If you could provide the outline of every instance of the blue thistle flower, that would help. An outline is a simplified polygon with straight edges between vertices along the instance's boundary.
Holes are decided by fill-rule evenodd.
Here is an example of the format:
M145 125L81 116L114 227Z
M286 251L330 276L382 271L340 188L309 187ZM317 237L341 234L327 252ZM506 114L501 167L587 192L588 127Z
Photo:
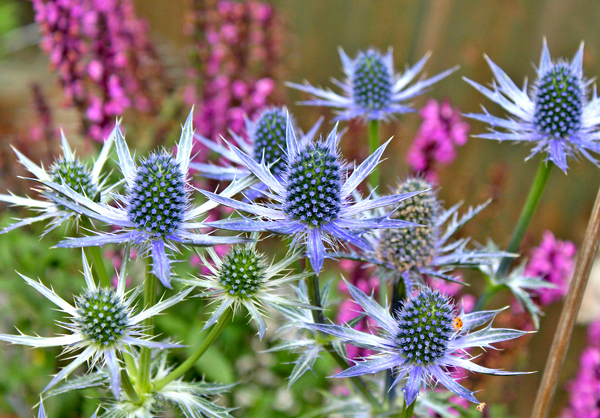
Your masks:
M479 403L473 392L465 388L456 381L448 370L450 368L462 368L475 372L494 375L506 375L523 374L516 372L506 372L477 365L468 358L464 351L475 347L494 348L491 344L516 338L526 334L525 331L492 328L490 324L479 330L474 330L492 321L499 311L480 311L468 314L457 312L451 300L439 292L426 288L421 290L406 301L401 309L393 317L389 312L389 308L381 306L373 299L349 283L348 288L355 301L363 308L364 312L376 321L381 330L380 336L355 330L347 326L310 324L312 327L340 338L345 342L377 352L363 361L356 361L354 365L334 377L349 377L375 373L385 370L393 369L395 378L392 387L404 380L403 392L407 406L414 402L420 390L433 382L439 383L455 394L473 403Z
M262 219L233 219L211 222L211 226L240 231L266 231L293 236L293 245L307 244L308 257L315 272L321 271L325 255L325 242L338 241L347 242L365 250L372 250L371 245L361 236L368 230L380 228L404 228L414 225L409 222L390 218L387 214L371 218L360 216L365 212L378 207L395 204L417 193L410 193L352 202L351 197L357 186L375 169L389 141L380 147L347 177L346 166L341 162L338 152L339 135L335 126L324 141L312 142L299 141L288 117L286 132L286 144L285 157L287 161L286 171L281 178L275 177L263 160L259 163L235 146L229 146L244 165L270 189L266 195L272 198L273 203L265 204L240 202L225 196L203 191L206 196L218 203L256 215Z
M265 164L269 166L272 173L275 177L280 177L285 170L287 161L285 160L286 128L288 111L284 106L268 108L262 111L254 121L245 118L246 126L247 140L231 131L230 134L233 139L232 143L259 162L264 158ZM238 156L227 147L209 139L196 134L195 139L217 154L229 161L231 165L227 166L219 166L212 164L190 162L190 168L199 172L202 176L219 180L229 180L238 179L251 174L249 170L245 168ZM298 131L299 136L305 141L309 142L314 137L322 122L322 118L305 134Z
M114 190L119 184L108 186L100 174L114 142L115 132L114 130L104 143L101 152L91 168L77 158L68 143L65 136L61 131L61 142L63 153L52 165L48 171L37 165L16 149L13 149L19 160L25 167L39 182L46 182L71 188L75 194L87 197L92 200L105 203L110 202ZM63 205L57 204L50 198L39 200L28 197L21 197L13 195L0 194L0 200L18 206L25 207L42 213L37 216L21 220L1 230L0 234L6 233L22 226L45 220L51 220L43 236L65 222L72 219L77 223L79 219L79 213Z
M491 100L503 107L511 115L504 118L493 116L483 107L485 114L469 114L465 116L488 123L491 127L491 133L483 134L478 137L503 141L520 141L529 142L535 145L527 159L539 153L545 153L545 160L553 162L566 173L568 168L567 157L583 156L598 166L597 160L588 152L600 153L600 101L594 88L591 100L588 100L587 88L592 82L583 78L582 62L583 58L583 42L570 63L562 60L552 62L545 38L534 88L527 92L527 82L520 90L505 72L486 56L485 57L496 79L493 84L493 89L489 89L471 80L464 78L467 82Z
M135 165L119 127L116 127L116 145L120 167L125 178L127 194L119 197L119 207L108 206L76 193L69 188L54 183L44 182L44 184L60 194L53 193L49 195L55 203L66 207L75 212L121 228L116 233L102 233L92 236L68 239L59 243L58 247L75 247L98 246L111 243L131 243L142 248L144 253L150 253L152 260L152 271L161 281L164 286L170 287L171 262L167 254L167 249L176 251L176 244L200 246L246 242L248 240L237 237L219 237L197 233L195 230L205 225L193 221L217 205L211 201L197 207L192 207L190 194L193 189L188 182L188 172L193 135L192 124L192 112L184 125L176 157L164 150L150 154ZM254 181L250 176L239 181L232 182L228 188L223 191L224 195L231 196L246 188Z
M155 342L145 338L143 322L148 318L157 314L181 301L191 292L190 288L135 314L135 298L139 290L125 293L126 273L125 264L119 275L117 288L105 288L96 286L87 260L82 250L83 270L87 288L81 295L75 298L75 304L71 305L42 283L21 275L26 282L71 317L71 322L61 321L59 325L72 333L55 337L48 337L0 334L0 340L35 347L45 347L64 346L64 352L70 352L80 349L84 350L77 356L55 376L43 391L48 390L84 363L89 362L92 366L100 361L107 367L110 378L110 387L116 398L120 394L120 365L116 354L120 351L129 351L132 346L166 349L180 346L180 345Z
M477 268L481 265L491 264L507 254L503 252L467 248L468 238L451 240L454 233L461 227L485 208L490 201L471 209L460 218L457 213L460 203L446 210L442 206L437 197L437 192L430 183L420 177L411 177L402 182L394 192L398 194L413 193L420 190L426 190L401 202L397 210L390 216L420 225L414 228L400 229L387 229L375 230L364 237L375 250L339 254L339 256L368 262L379 267L380 277L397 279L400 275L409 286L414 282L420 283L424 275L451 281L459 280L450 273L457 267L468 267ZM375 214L383 215L386 210L378 209Z
M457 66L428 79L422 79L410 86L408 86L422 69L429 58L431 53L426 54L419 62L401 74L395 74L391 47L385 55L374 49L359 52L354 60L350 59L343 49L338 48L346 78L344 82L333 79L334 83L343 90L344 95L339 95L328 89L315 88L306 81L304 85L295 83L287 83L287 86L312 94L316 99L300 102L300 104L332 107L341 109L335 120L347 120L359 117L368 120L388 120L391 115L405 113L414 110L405 102L426 92L430 86L457 70Z

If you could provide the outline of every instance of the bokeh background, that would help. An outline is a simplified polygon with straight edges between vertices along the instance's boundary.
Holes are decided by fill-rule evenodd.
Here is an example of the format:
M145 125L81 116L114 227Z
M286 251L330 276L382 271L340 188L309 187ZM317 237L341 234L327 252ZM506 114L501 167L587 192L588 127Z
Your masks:
M584 76L594 79L600 72L600 5L599 1L435 0L420 1L366 0L271 1L282 23L283 52L276 82L309 80L314 85L330 86L329 77L343 77L337 47L342 46L352 57L358 49L393 47L396 69L402 69L405 63L413 64L429 50L433 53L425 69L430 76L459 64L461 69L439 83L427 95L414 101L415 108L420 109L428 98L448 99L463 112L477 112L482 102L494 115L504 112L461 80L463 76L484 84L493 78L482 54L486 54L520 85L525 77L533 80L544 36L547 40L553 57L572 58L581 41L585 41ZM14 177L23 173L13 160L10 144L17 144L25 153L45 159L57 150L57 143L41 143L28 140L29 131L39 118L32 93L33 82L43 92L56 124L78 146L82 155L93 151L94 145L82 135L78 111L66 106L55 73L49 69L48 57L39 49L31 2L20 0L0 0L0 192L26 190ZM460 149L456 161L439 171L440 195L449 205L461 200L472 206L493 195L495 200L481 219L463 231L483 243L489 235L500 245L507 242L534 175L538 160L523 162L529 150L525 147L472 138ZM291 394L284 392L288 358L251 354L265 346L244 340L248 334L243 318L223 337L224 341L206 364L220 360L221 372L206 377L232 380L241 371L240 381L251 380L251 390L234 395L233 403L243 402L242 416L294 416L320 401L315 393L298 403L306 406L291 409L277 406L301 397L304 389L316 384L325 389L329 383L324 378L329 364L320 365L315 376L307 376ZM14 270L59 281L63 291L77 291L79 284L70 282L69 274L78 270L69 252L45 249L56 235L39 242L36 229L0 236L0 332L9 332L14 324L47 335L53 331L52 318L37 319L42 302L19 282ZM587 162L571 162L568 176L555 169L522 247L524 251L538 244L543 230L549 229L560 239L571 240L579 247L600 181L598 168ZM190 80L185 70L190 66L191 39L184 30L192 2L181 0L139 0L134 3L137 14L149 22L149 32L173 92L157 118L171 119L174 132L187 110L182 97ZM17 349L3 345L0 352L0 417L27 416L26 404L36 397L53 367L55 352ZM527 417L531 410L541 373L513 378L495 378L482 397L487 403L507 403L510 416ZM409 171L404 158L422 119L416 113L403 116L381 128L383 137L395 136L382 167L385 184L391 185ZM526 350L515 354L512 368L542 371L562 304L550 306L538 333L530 338ZM558 416L567 401L563 384L574 376L585 340L585 324L579 324L561 378L552 416ZM130 143L142 150L157 142L171 147L177 135L163 134L158 142L151 132L137 128L148 123L146 119L134 120L135 112L126 111L124 117ZM305 97L278 84L273 101L287 104L297 116L300 125L307 128L321 115L332 116L323 109L297 106L294 101ZM354 123L343 145L345 151L359 159L366 154L366 128ZM227 360L239 343L245 346L245 354L231 365ZM166 330L180 330L185 324L161 320L159 324ZM15 213L2 206L2 223L6 225ZM483 133L486 127L472 120L470 134ZM56 400L50 407L61 417L62 408ZM499 296L492 304L497 308L508 302ZM475 294L484 284L472 283ZM206 373L209 368L204 364L197 373ZM591 311L586 314L588 321L595 314ZM46 328L36 327L42 321Z

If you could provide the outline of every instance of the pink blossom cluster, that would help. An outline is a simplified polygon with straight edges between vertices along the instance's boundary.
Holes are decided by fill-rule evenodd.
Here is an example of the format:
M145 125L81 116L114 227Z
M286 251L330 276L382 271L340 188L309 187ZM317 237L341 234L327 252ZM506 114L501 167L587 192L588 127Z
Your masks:
M470 126L461 119L461 112L455 107L453 108L448 100L438 102L434 99L430 99L425 106L421 109L420 114L423 120L416 137L408 152L406 160L414 174L422 174L429 182L437 182L437 164L448 165L456 158L456 147L466 143Z
M194 67L189 70L189 75L197 84L188 86L186 93L186 103L196 105L195 124L198 133L206 137L216 139L228 130L241 134L244 127L244 115L253 118L265 106L274 92L276 84L274 80L281 56L280 27L273 6L255 1L239 2L224 0L210 6L212 2L193 2L198 4L193 11L187 30L190 35L196 39Z
M575 379L567 384L567 388L570 393L569 406L562 412L562 418L600 418L600 321L591 324L588 330L588 346L583 352L580 357L580 367Z
M546 306L561 299L567 293L571 276L573 272L575 260L576 247L572 242L557 240L551 231L545 231L539 246L531 250L530 259L526 266L525 273L526 276L539 277L555 285L557 288L547 289L540 289L536 292L538 296L541 306Z
M379 279L368 274L368 270L365 270L364 265L358 262L349 260L344 260L340 262L342 268L349 276L349 282L367 294L377 294L379 283ZM336 322L340 324L344 324L358 317L362 312L362 308L351 298L345 282L339 282L338 290L346 297L339 306ZM347 359L360 359L373 353L369 350L358 347L351 344L346 344ZM374 332L377 326L375 321L371 318L367 316L360 321L355 325L354 329L365 332Z
M49 55L51 65L58 73L65 95L67 105L72 105L79 109L83 115L85 133L95 140L101 141L108 135L116 117L122 115L125 109L134 106L141 111L148 111L153 107L149 84L156 73L156 57L147 36L147 23L136 16L132 0L32 0L36 19L42 34L41 48Z

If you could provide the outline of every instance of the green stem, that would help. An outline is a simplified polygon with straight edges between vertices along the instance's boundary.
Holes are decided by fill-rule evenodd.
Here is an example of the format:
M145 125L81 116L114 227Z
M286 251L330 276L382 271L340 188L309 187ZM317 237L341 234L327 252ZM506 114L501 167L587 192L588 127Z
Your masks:
M126 393L128 398L135 404L139 406L142 402L142 398L139 395L134 388L129 375L126 367L121 367L121 385ZM121 353L117 351L117 358L120 360L118 361L125 362Z
M551 162L542 160L537 170L533 184L514 230L510 241L506 249L507 253L516 253L518 250L525 233L539 202L548 180L554 164ZM504 257L501 261L495 276L496 280L502 280L507 274L514 260L514 257Z
M483 310L485 307L498 291L504 287L487 283L488 284L481 295L480 295L475 304L473 310L475 312Z
M143 393L149 393L151 388L150 381L151 353L151 349L147 347L142 347L140 350L140 366L138 384L138 389ZM148 309L156 304L157 288L157 278L151 271L151 260L148 258L146 266L144 289L144 305L145 309ZM150 337L154 335L154 322L153 317L149 317L144 322L144 328L146 331L146 335L150 336Z
M392 295L392 302L390 306L390 313L393 317L399 309L402 301L406 298L406 287L403 278L399 277L393 282ZM396 391L390 389L393 381L392 371L391 369L386 372L386 379L384 387L383 400L384 398L384 405L386 402L390 409L394 404Z
M196 349L192 355L183 363L166 376L163 378L155 382L155 386L157 390L161 390L166 385L172 381L184 375L189 370L214 342L221 333L231 318L234 311L230 308L223 313L223 315L213 327L208 335Z
M403 410L403 418L411 418L413 417L413 413L416 405L416 401L414 401L409 405L407 406L405 403Z
M369 142L369 155L373 154L379 146L379 120L371 120L368 122ZM376 189L379 185L380 181L379 165L372 172L369 177L369 183L372 190Z
M96 246L86 247L85 250L88 258L92 260L92 268L95 272L101 286L106 287L111 287L111 282L107 272L101 252L100 248ZM80 220L81 227L88 230L94 230L93 224L88 217L82 216Z

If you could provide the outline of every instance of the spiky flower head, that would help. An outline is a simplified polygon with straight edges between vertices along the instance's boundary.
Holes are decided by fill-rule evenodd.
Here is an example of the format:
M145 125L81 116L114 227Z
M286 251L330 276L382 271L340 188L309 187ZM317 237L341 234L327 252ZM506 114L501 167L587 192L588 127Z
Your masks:
M265 313L265 305L276 306L296 306L307 307L302 303L278 294L282 285L286 283L296 281L306 276L306 274L290 274L289 267L301 257L299 253L288 254L282 261L269 265L265 256L256 250L256 241L242 246L232 246L228 252L222 258L211 248L206 249L209 259L202 254L200 257L203 263L210 270L211 275L204 277L196 277L180 280L189 285L202 288L204 292L198 296L212 298L213 303L218 305L205 325L204 329L208 328L218 321L223 314L230 308L236 311L239 307L243 306L247 309L250 316L258 325L260 339L267 329L262 317Z
M265 162L271 167L271 172L275 175L280 175L285 168L286 162L284 156L286 123L287 119L287 113L285 108L275 108L267 109L260 114L258 118L248 131L249 137L253 138L253 158L258 161L264 158Z
M377 251L380 260L396 267L400 273L415 268L429 266L434 256L436 244L439 238L440 232L436 224L442 211L442 207L437 197L437 192L430 183L420 177L411 177L404 181L396 188L395 193L422 192L400 203L398 210L391 217L412 222L421 226L403 229L385 229L380 232Z
M362 118L366 120L388 120L391 115L404 113L413 111L407 101L424 93L431 85L444 78L458 68L452 68L429 79L423 79L409 86L412 81L422 69L431 54L428 54L412 67L407 69L403 74L395 74L391 47L385 55L375 49L359 52L354 60L350 59L343 49L338 48L346 78L344 82L333 80L343 91L343 95L338 95L332 91L314 87L307 82L305 84L287 83L288 86L311 94L316 99L300 102L301 104L332 107L341 109L335 120L347 120L355 118Z
M91 168L87 163L80 160L71 149L64 134L61 131L61 142L63 153L51 166L48 171L34 163L18 150L14 149L19 160L25 167L39 182L70 188L74 194L86 197L97 202L109 202L112 198L112 192L119 184L108 186L103 178L101 172L114 142L115 134L114 130L106 140L97 159ZM24 207L41 212L40 215L22 220L0 230L0 235L25 225L44 220L51 220L49 225L44 234L49 232L71 218L78 222L80 213L66 206L53 201L48 195L45 200L38 200L27 197L0 194L0 200L18 206ZM52 187L46 186L45 191L51 193Z
M500 375L521 374L487 368L473 363L465 351L475 347L494 348L491 344L516 338L527 332L509 329L493 329L490 323L499 311L481 311L468 314L456 311L455 306L449 298L438 292L426 288L420 290L404 303L403 308L394 317L390 314L389 307L382 307L374 299L347 282L348 289L357 303L362 307L366 314L375 320L380 330L380 335L361 332L347 326L310 324L314 328L341 338L345 342L377 352L363 361L355 361L355 365L336 375L335 377L348 377L377 373L384 370L393 370L395 376L392 387L405 380L403 390L406 405L412 404L421 390L433 382L443 385L452 392L474 403L479 403L473 392L460 385L453 377L449 370L460 368L485 374ZM487 324L484 328L473 331Z
M152 271L166 287L170 287L171 263L167 250L177 251L177 244L200 246L245 242L246 239L235 237L222 237L200 234L196 229L203 228L203 224L195 220L217 205L211 201L197 207L192 207L190 196L193 187L189 184L188 173L193 136L191 111L183 128L176 157L165 150L152 153L135 164L118 125L115 129L116 145L121 170L125 178L126 194L118 197L119 206L115 207L95 202L88 197L80 195L65 186L44 182L61 196L51 195L54 202L89 217L120 228L115 233L94 235L81 238L68 239L59 243L57 247L75 247L100 246L110 243L134 244L141 247L141 253L152 257ZM255 181L248 177L242 180L233 182L223 193L231 196L244 189Z
M583 42L571 62L561 60L552 62L546 41L544 38L541 57L537 72L537 77L534 87L528 92L526 82L520 90L502 69L485 57L496 79L491 90L466 78L465 80L488 98L502 106L511 115L504 118L493 116L484 108L484 114L470 114L466 116L488 123L491 127L491 133L479 135L479 137L498 140L525 141L535 145L528 159L539 152L544 153L545 160L553 162L566 173L568 167L566 158L583 156L598 166L597 160L588 152L600 153L600 102L594 89L591 99L588 98L587 88L592 82L584 79L582 67L583 55Z
M204 192L210 199L238 210L255 214L259 219L233 219L211 222L212 227L241 231L268 231L292 236L295 247L306 243L308 257L314 270L318 273L322 268L326 253L325 243L346 242L373 252L372 246L361 236L368 230L383 228L403 228L415 225L399 219L392 219L386 214L375 217L365 217L364 213L374 208L397 204L413 194L397 194L376 199L361 199L354 196L355 189L376 167L389 141L380 147L349 175L347 167L340 158L338 147L340 136L335 126L325 140L309 142L298 140L289 118L286 130L286 158L288 163L285 174L280 178L275 177L264 163L256 161L232 145L231 150L243 162L247 169L259 178L269 189L268 196L273 200L267 204L241 202L209 192Z
M36 347L63 346L65 353L83 349L77 356L54 377L44 390L48 390L86 361L92 366L100 361L107 367L110 377L110 387L116 397L120 393L120 366L117 356L117 352L130 350L132 346L167 349L180 345L155 342L145 337L143 323L146 319L155 315L184 299L192 289L187 289L142 311L136 313L135 304L135 296L140 291L125 292L127 262L123 264L116 289L100 287L95 284L90 267L82 250L83 264L83 272L87 287L82 294L75 298L75 304L71 305L42 283L21 275L26 282L70 316L70 322L61 321L60 325L72 333L56 337L48 337L0 334L0 340Z

